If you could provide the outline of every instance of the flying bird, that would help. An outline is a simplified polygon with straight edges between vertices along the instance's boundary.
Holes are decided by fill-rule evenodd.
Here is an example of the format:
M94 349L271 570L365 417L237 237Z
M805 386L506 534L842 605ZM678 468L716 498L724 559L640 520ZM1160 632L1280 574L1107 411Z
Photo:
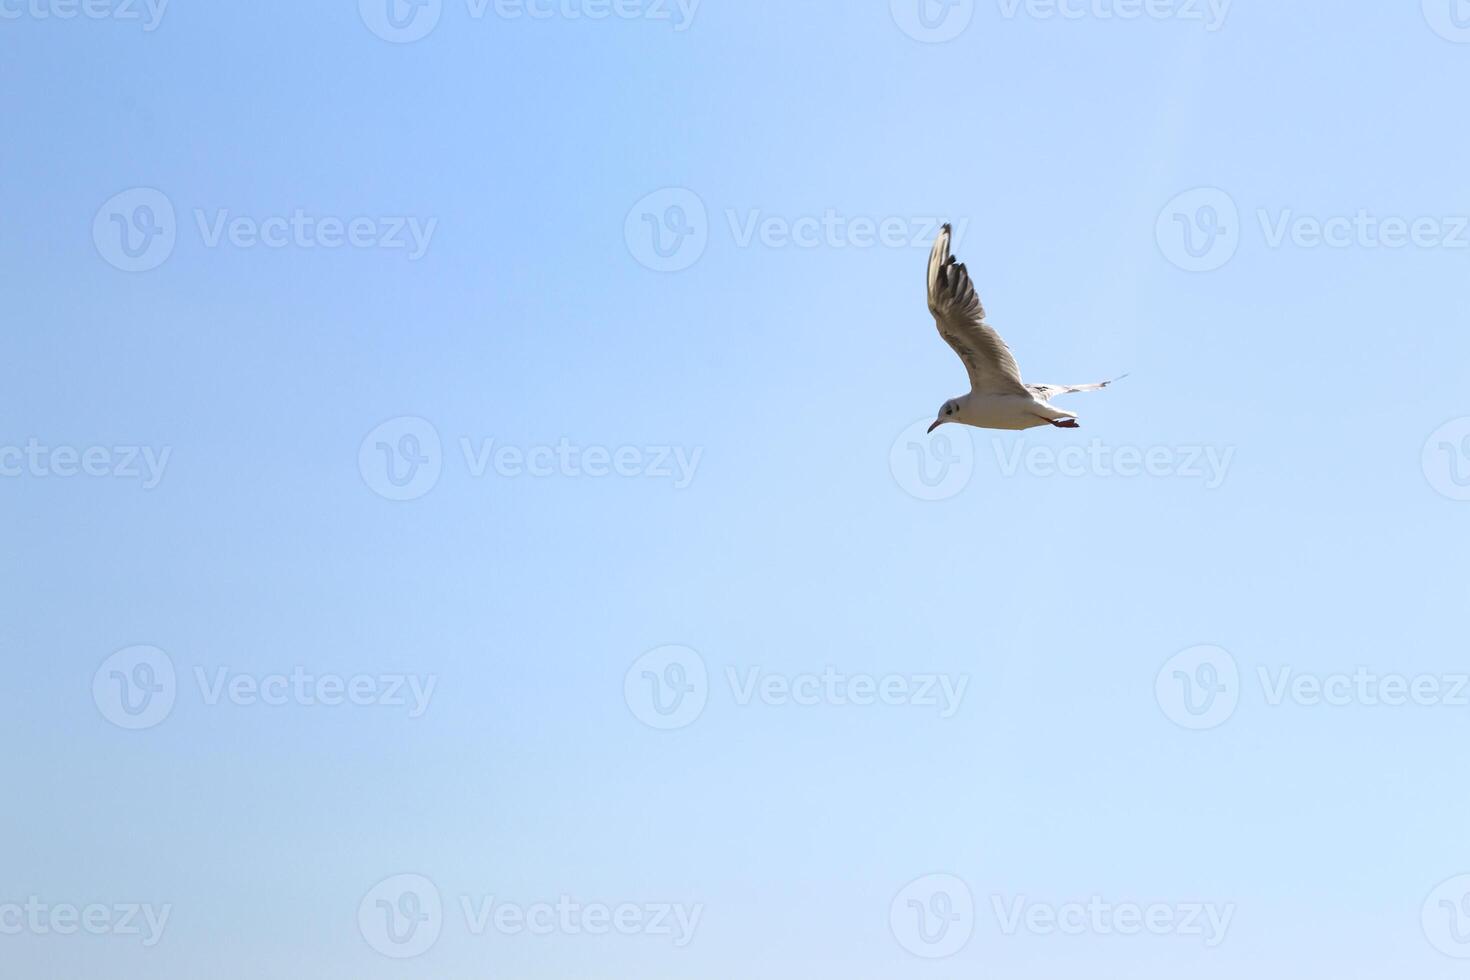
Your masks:
M1023 384L1014 356L999 334L985 320L985 312L965 266L950 255L951 225L945 224L934 244L928 266L928 304L942 338L958 354L968 373L971 392L945 402L929 432L946 423L957 423L983 428L1017 431L1048 424L1061 428L1079 428L1076 415L1049 403L1056 395L1099 390L1111 385L1111 381L1079 385Z

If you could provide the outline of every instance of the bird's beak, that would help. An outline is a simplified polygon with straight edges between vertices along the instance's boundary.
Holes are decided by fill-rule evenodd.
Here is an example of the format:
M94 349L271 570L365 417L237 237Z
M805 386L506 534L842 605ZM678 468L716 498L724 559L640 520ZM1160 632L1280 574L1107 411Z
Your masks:
M944 423L944 419L936 419L927 430L927 433L931 433L937 428Z

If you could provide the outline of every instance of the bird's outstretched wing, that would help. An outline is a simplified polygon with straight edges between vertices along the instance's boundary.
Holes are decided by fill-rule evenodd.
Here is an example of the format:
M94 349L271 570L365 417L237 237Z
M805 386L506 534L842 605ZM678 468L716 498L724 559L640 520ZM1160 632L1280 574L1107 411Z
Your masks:
M964 264L958 263L950 253L951 225L945 224L933 247L928 268L928 303L942 337L955 351L965 365L973 391L979 393L1029 395L1012 353L997 332L984 321L985 312Z
M1048 401L1053 397L1058 395L1101 390L1128 376L1124 375L1117 378L1098 383L1074 385L1038 384L1029 384L1025 387L1030 390L1038 400Z

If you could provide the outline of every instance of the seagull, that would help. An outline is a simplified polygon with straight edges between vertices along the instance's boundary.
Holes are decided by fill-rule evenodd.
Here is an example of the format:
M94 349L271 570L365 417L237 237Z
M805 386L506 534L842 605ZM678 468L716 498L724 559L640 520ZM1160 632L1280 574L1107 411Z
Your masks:
M1023 384L1017 364L1007 344L985 320L985 313L964 264L957 262L950 252L952 229L945 223L934 244L928 266L928 304L940 334L964 363L972 387L969 393L945 402L928 433L946 423L959 423L985 429L1022 430L1049 424L1059 428L1080 428L1075 414L1049 404L1056 395L1100 390L1109 386L1113 381L1079 385Z

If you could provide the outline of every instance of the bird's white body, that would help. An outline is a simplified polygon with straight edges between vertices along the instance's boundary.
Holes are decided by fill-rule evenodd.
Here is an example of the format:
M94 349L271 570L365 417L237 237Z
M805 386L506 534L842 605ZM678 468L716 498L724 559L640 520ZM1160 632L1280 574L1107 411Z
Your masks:
M947 420L982 428L1005 430L1021 430L1053 424L1058 420L1076 418L1074 414L1058 408L1033 396L1002 394L981 394L973 392L955 399L960 409L955 418Z
M1023 384L1015 359L1007 345L985 318L985 312L964 265L950 255L951 227L946 223L935 243L929 260L927 283L928 304L942 338L952 347L965 365L972 391L945 403L930 430L945 423L956 423L991 429L1022 430L1044 425L1077 428L1076 415L1051 405L1051 399L1058 394L1098 390L1108 386L1111 382L1076 385Z

